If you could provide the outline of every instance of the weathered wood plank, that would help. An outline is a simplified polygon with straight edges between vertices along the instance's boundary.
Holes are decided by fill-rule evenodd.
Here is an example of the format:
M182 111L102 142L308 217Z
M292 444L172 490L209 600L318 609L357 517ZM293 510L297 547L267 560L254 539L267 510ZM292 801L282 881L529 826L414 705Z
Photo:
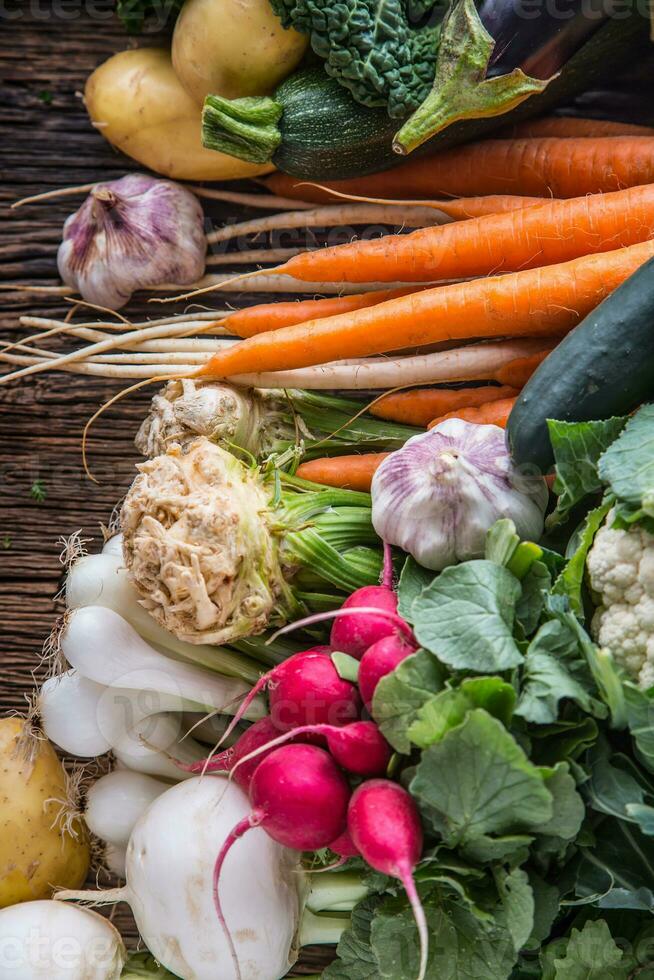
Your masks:
M94 427L89 447L91 466L101 485L92 484L84 475L79 446L84 423L100 404L119 390L117 384L53 374L37 376L0 390L0 714L25 707L25 695L34 689L33 671L39 675L41 646L60 610L53 600L61 585L60 538L81 529L97 548L101 541L99 529L129 485L137 457L132 441L150 395L144 392L129 398L102 417ZM90 125L78 94L88 73L110 54L135 44L113 20L93 20L88 10L110 11L114 0L58 0L58 9L74 10L76 15L69 23L55 16L55 6L38 0L28 3L8 0L2 7L20 15L7 21L0 12L0 282L22 281L56 285L55 255L65 217L79 204L80 198L56 199L13 211L8 208L15 199L55 188L115 178L136 167L109 146ZM62 299L0 291L0 342L25 339L27 332L14 329L20 313L62 318L70 308ZM316 973L329 958L327 949L306 950L295 973ZM113 919L133 945L137 936L128 910L122 905L114 911ZM247 216L233 205L208 208L218 223ZM140 296L128 310L133 319L162 314ZM47 493L42 504L33 500L29 491L38 479ZM149 34L142 39L148 46L159 42L162 36ZM240 306L243 298L231 295L230 302Z

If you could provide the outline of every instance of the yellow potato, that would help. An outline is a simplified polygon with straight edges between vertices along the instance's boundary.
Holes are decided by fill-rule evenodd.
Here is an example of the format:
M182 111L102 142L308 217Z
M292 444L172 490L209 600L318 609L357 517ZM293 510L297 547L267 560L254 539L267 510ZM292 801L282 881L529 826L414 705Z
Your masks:
M71 815L66 777L63 767L50 743L43 738L36 739L25 727L25 722L18 718L0 719L0 908L21 902L49 898L56 887L77 888L84 882L89 866L89 849L87 835L81 819Z
M306 51L308 39L292 29L284 29L272 10L269 0L186 0L175 26L172 48L172 58L175 71L188 93L201 105L208 94L216 94L230 99L269 93L297 66Z
M112 57L93 72L86 83L85 100L90 117L106 139L126 154L152 170L167 177L185 180L225 180L245 178L270 172L271 166L250 164L225 154L206 149L201 145L201 109L188 94L174 73L169 52L163 49L145 48L124 51Z

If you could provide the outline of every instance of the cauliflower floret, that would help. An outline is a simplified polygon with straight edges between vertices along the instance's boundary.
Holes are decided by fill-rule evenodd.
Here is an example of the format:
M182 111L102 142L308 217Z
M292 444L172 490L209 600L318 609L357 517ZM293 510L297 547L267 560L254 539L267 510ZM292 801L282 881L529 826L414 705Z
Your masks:
M587 559L591 587L598 596L600 603L592 622L591 629L594 637L601 646L609 649L615 660L644 688L654 684L654 536L638 526L625 530L610 528L613 512L610 512L605 525L598 532Z

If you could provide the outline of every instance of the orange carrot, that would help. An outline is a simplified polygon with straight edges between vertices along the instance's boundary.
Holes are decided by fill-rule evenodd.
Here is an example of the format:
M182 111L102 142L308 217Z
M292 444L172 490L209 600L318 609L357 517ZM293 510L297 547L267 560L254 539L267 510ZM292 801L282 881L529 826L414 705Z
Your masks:
M264 182L270 191L277 195L278 189L282 190L285 197L301 201L323 204L335 204L339 198L330 192L329 188L339 191L344 190L345 196L361 194L365 197L372 196L379 201L390 200L390 193L386 193L382 188L377 188L372 192L350 190L340 185L352 184L351 180L330 182L319 185L304 181L278 171L269 176ZM486 214L497 213L520 209L534 203L541 203L541 196L533 197L508 194L498 194L463 198L441 199L429 199L428 204L437 206L454 219L464 219L477 217ZM396 196L394 200L407 199L407 192L393 183L392 191ZM362 185L370 177L357 179ZM420 197L425 200L425 194Z
M548 116L518 123L496 134L500 138L534 138L547 137L570 138L589 138L631 136L654 136L654 128L646 126L607 120L566 116Z
M446 413L430 422L428 426L429 430L447 419L456 418L477 424L494 424L504 429L516 400L515 396L479 406L466 407Z
M225 378L233 375L285 370L433 344L450 340L515 336L549 336L566 333L641 265L654 254L654 242L648 242L611 252L587 256L565 263L503 276L485 278L423 290L357 311L280 329L245 340L212 356L195 375Z
M551 351L543 350L528 356L515 359L497 370L493 379L503 385L512 386L519 389L523 387L538 367Z
M393 169L364 177L333 182L329 185L345 193L382 197L405 197L436 198L441 196L466 197L481 195L520 195L548 197L577 197L588 193L607 192L654 181L654 140L649 136L589 138L491 139L451 149L431 156L413 157Z
M371 240L361 240L337 246L302 252L271 271L271 275L286 274L308 282L427 282L472 277L506 271L515 271L567 261L589 253L606 251L648 240L654 233L654 183L611 193L545 202L522 210L417 230L407 235L391 235Z
M276 302L260 304L231 313L221 324L237 337L246 338L272 330L312 320L352 312L414 291L409 287L392 290L379 290L366 293L331 297L315 300Z
M433 419L463 409L479 406L517 396L518 389L504 385L494 386L466 387L457 389L437 388L417 389L388 394L372 405L369 410L372 415L391 421L417 426L425 426Z
M343 456L317 459L301 464L297 470L297 476L307 480L329 486L366 492L370 491L372 478L376 470L381 463L391 453L373 453L367 454Z

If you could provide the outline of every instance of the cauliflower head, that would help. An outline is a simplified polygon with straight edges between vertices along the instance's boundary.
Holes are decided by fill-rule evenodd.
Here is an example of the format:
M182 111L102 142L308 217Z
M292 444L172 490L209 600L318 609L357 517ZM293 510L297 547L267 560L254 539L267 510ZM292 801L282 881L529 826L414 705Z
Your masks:
M654 685L654 536L636 525L626 530L611 528L612 513L608 514L606 523L597 533L587 559L587 566L591 588L599 598L599 603L590 628L599 645L609 650L616 662L644 689Z
M143 605L160 624L181 639L193 643L222 643L264 630L275 611L283 608L287 589L280 564L277 536L272 526L268 492L259 475L205 437L199 437L184 449L176 443L164 454L144 462L125 499L121 513L124 555L128 572Z

